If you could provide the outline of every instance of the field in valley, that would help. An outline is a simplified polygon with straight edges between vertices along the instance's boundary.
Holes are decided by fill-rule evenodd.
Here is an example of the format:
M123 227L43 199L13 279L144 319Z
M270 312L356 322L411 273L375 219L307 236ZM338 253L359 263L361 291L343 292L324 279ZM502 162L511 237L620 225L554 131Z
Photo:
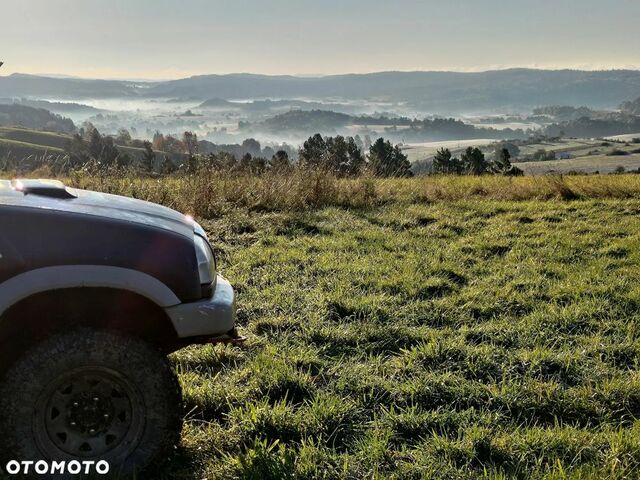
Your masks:
M640 145L632 142L638 135L613 137L609 141L602 139L578 139L564 138L529 144L519 147L519 158L530 156L538 151L543 150L556 156L565 155L569 158L540 161L521 161L517 158L512 159L513 164L522 170L527 175L538 175L580 173L586 174L597 173L612 173L621 167L626 171L640 169ZM472 140L436 142L431 142L420 144L408 144L402 147L411 162L431 160L439 148L449 148L453 155L459 157L468 146L479 147L491 159L494 140L484 139Z
M602 139L565 139L535 144L531 144L521 148L521 155L530 155L539 150L544 150L560 155L565 155L569 158L543 161L513 162L516 166L524 171L526 175L564 174L569 173L613 173L621 167L626 171L640 169L640 144L634 143L632 138L620 137L613 137L609 141Z
M626 142L631 142L635 140L636 139L640 139L640 133L637 133L633 134L628 134L618 135L609 137L605 137L608 139Z
M424 160L431 160L438 150L442 148L448 148L454 156L459 155L468 147L487 147L496 141L491 139L474 139L472 140L462 140L444 141L417 143L413 143L407 144L402 147L403 152L408 158L412 162Z
M463 177L392 180L337 180L307 174L285 178L206 176L151 180L77 175L65 180L70 184L150 199L196 215L208 232L217 251L220 269L238 289L239 327L249 338L245 347L190 347L171 356L184 391L186 428L167 476L172 478L331 479L382 478L636 478L640 470L640 297L640 179L635 175L546 178Z
M637 170L640 166L640 154L631 154L627 155L614 156L604 155L594 155L558 160L527 162L513 162L516 166L524 171L526 175L565 174L570 172L589 173L593 173L597 172L605 174L614 172L621 167L625 170Z

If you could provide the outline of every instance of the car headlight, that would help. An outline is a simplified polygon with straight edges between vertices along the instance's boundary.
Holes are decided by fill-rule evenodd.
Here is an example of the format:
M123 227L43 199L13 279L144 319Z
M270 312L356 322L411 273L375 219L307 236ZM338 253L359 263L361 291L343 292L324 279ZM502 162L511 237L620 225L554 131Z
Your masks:
M210 246L206 239L197 234L194 236L194 240L200 280L201 285L210 284L214 281L216 268L214 255Z

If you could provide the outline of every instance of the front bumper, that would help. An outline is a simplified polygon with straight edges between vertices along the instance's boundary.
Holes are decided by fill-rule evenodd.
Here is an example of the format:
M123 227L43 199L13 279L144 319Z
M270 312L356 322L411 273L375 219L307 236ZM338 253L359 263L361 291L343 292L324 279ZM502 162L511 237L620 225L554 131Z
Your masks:
M235 294L231 285L224 277L218 275L216 280L215 289L212 297L201 301L186 303L164 309L172 322L178 337L182 338L197 337L214 337L226 334L234 329L236 316Z

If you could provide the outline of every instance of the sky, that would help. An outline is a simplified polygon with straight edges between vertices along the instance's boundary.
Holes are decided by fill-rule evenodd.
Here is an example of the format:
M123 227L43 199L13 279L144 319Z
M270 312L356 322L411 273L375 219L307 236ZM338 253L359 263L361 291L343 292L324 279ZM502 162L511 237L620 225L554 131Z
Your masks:
M20 73L69 75L91 78L168 79L200 74L248 72L252 73L310 75L400 70L404 71L423 70L477 71L515 67L596 69L640 68L640 0L105 0L0 0L0 60L5 62L0 74Z

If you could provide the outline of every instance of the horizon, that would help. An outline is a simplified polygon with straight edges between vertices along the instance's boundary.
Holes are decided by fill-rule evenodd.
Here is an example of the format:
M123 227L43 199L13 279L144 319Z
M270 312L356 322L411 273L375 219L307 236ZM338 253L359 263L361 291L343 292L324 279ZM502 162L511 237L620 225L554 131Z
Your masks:
M7 74L18 72L37 74L44 72L90 79L126 79L155 81L211 74L246 71L268 75L287 74L295 76L357 74L385 71L444 71L471 72L508 69L522 66L543 69L607 70L612 69L640 69L636 46L640 43L640 33L634 23L640 15L640 3L627 0L574 0L529 2L525 0L460 0L443 3L433 0L399 0L392 4L378 0L325 0L322 5L306 0L275 0L267 4L256 0L237 2L230 0L186 0L180 4L167 0L58 0L10 0L0 34L0 44L7 46L0 55L7 64L3 69Z
M482 74L480 73L504 72L518 70L557 72L563 71L586 72L590 73L623 71L640 72L640 67L628 66L618 66L595 68L583 68L570 66L546 67L524 66L512 66L501 68L493 68L477 70L473 69L467 70L456 69L430 70L378 70L363 72L349 72L324 74L320 73L310 74L283 73L279 74L244 71L199 73L181 77L165 78L137 78L115 77L89 77L57 73L10 71L4 64L0 69L0 78L21 75L53 79L86 80L98 80L132 82L146 82L150 83L167 82L191 78L214 76L242 76L279 77L308 78L313 79L329 77L352 76L360 76L397 73L401 74L422 73Z

